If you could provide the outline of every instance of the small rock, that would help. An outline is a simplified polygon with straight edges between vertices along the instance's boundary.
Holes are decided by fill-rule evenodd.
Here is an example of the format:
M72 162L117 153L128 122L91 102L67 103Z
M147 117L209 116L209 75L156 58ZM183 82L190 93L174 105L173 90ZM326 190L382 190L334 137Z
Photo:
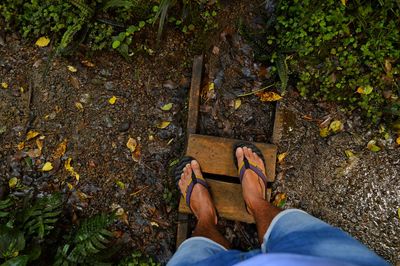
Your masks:
M82 103L87 104L89 102L90 98L90 94L86 93L84 94L82 94L79 101Z
M214 46L212 50L212 52L214 55L218 55L220 52L220 51L219 47L215 46Z
M113 123L112 119L108 116L104 116L103 121L105 122L105 126L109 128L112 128L113 127Z
M106 77L110 77L111 75L111 74L110 70L106 69L102 69L99 74L102 76Z
M30 177L26 175L25 174L22 178L22 183L25 185L31 185L33 181L34 180Z
M114 83L111 81L107 81L104 85L106 89L106 90L110 90L110 91L114 89Z
M91 80L91 84L96 85L100 85L104 84L104 81L100 79L95 78Z
M124 121L126 122L121 123L118 128L119 133L120 132L124 132L128 131L130 127L130 122L128 121Z
M176 83L170 80L167 80L163 85L164 88L171 89L176 89L178 86Z

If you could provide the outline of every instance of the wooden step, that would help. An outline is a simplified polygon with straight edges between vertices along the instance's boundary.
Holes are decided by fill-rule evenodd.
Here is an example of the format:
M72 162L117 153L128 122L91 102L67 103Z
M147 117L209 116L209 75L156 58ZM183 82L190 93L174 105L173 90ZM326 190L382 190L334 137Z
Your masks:
M233 145L240 140L238 140L202 135L194 134L190 134L188 140L186 155L194 157L200 164L203 172L211 174L229 176L234 177L238 177L237 169L234 163L233 156ZM253 142L253 144L259 148L263 154L266 164L266 172L268 182L273 182L275 178L275 170L277 147L272 144L259 143Z
M219 216L226 219L244 222L249 223L255 223L254 218L247 212L242 195L242 189L240 184L236 184L227 182L210 179L206 179L211 189L211 195ZM179 205L179 212L186 214L191 214L191 211L186 204L182 196ZM266 199L270 202L271 194L271 189L268 188L266 191Z

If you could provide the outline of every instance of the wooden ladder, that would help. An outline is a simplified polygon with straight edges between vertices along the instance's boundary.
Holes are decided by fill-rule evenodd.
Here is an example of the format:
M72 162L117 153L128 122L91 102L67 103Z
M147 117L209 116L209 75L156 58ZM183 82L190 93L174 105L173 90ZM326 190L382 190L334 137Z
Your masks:
M233 145L240 140L195 134L198 128L198 116L203 64L203 56L199 56L194 59L190 92L187 128L187 135L188 135L185 155L194 157L199 162L202 172L205 173L207 182L210 186L211 190L211 195L215 204L219 216L227 219L249 223L254 223L254 219L246 210L242 195L241 185L237 183L229 182L234 177L238 178L237 169L233 157ZM275 168L277 149L276 145L270 144L253 142L252 144L258 147L264 155L267 177L268 182L273 182L275 178ZM192 213L181 196L179 205L178 226L176 244L176 248L187 238L189 231L189 214ZM266 192L266 198L270 201L271 193L271 189L267 187ZM206 177L216 175L218 180Z

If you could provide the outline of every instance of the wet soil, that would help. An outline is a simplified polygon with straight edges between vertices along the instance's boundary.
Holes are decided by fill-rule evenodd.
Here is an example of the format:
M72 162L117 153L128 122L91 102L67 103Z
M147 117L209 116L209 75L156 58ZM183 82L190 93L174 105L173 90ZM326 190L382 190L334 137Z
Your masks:
M124 209L128 219L117 222L117 227L124 235L127 250L138 250L164 264L174 252L178 194L169 171L171 163L182 154L184 147L188 91L193 53L188 49L191 40L172 30L167 30L162 48L153 56L138 53L129 63L116 54L104 52L90 57L79 54L72 58L51 58L50 48L37 48L23 43L16 37L8 36L5 46L0 46L0 82L9 83L9 89L0 89L0 169L2 193L10 178L17 177L26 187L21 193L44 193L62 190L67 197L68 221L74 223L91 214L110 211L117 206ZM302 100L292 88L280 104L284 122L278 138L279 152L289 152L284 162L278 165L274 193L287 193L288 199L285 208L293 207L300 208L350 233L384 257L394 263L400 254L400 223L396 213L400 203L400 193L398 148L392 140L384 140L356 115L347 116L331 105ZM272 143L275 103L261 103L256 95L238 96L261 88L274 82L268 75L269 66L261 65L254 60L252 48L238 32L236 24L239 18L249 25L257 28L257 15L251 11L260 7L232 1L220 13L220 30L211 36L205 51L205 77L203 83L199 133L203 134ZM257 248L255 226L221 220L220 228L237 249ZM324 138L319 137L319 123L329 115L334 119L341 119L345 124L344 132ZM24 141L28 130L38 131L43 137L43 149L40 155L31 152L37 148L35 140L26 141L24 149L18 150L18 143ZM130 137L136 139L141 151L138 161L134 161L126 144ZM65 138L68 144L65 155L59 160L53 160L54 151ZM67 158L71 158L74 169L81 175L78 183L63 167ZM374 153L366 149L366 143L376 136L384 150ZM39 171L46 161L54 162L54 170L47 172ZM352 149L356 156L350 159L344 155L344 150ZM172 109L166 112L160 108L168 103L173 103ZM163 129L158 127L162 121L171 121L170 125ZM66 69L70 64L78 70L74 73ZM108 102L113 96L118 97L114 105ZM27 164L27 158L32 161L32 167ZM90 61L94 66L89 66L84 60Z

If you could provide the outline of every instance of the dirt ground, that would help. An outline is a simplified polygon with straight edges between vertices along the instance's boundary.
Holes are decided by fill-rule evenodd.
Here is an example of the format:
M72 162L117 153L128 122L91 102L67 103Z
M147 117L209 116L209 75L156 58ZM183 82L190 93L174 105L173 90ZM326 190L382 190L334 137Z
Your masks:
M51 58L50 48L38 48L22 42L17 36L7 36L5 47L0 45L0 81L9 84L8 89L0 89L0 157L1 195L6 191L10 177L17 177L27 188L19 193L42 193L61 190L68 197L67 218L74 223L82 217L102 211L110 211L117 207L123 209L127 216L116 225L122 231L128 250L138 250L164 264L174 252L178 194L170 172L172 162L180 157L184 147L187 104L193 54L189 48L191 40L171 30L167 30L162 48L153 56L138 54L129 63L116 54L104 52L90 57L79 54L71 58ZM279 152L288 154L277 170L277 180L274 185L274 193L287 193L288 199L285 208L292 207L300 208L350 233L388 260L394 263L400 256L400 224L396 212L400 205L399 160L398 156L399 148L395 146L393 139L384 140L356 115L348 117L331 105L305 101L292 90L281 101L283 127L278 135ZM271 84L268 68L254 61L252 49L237 32L237 17L247 17L246 23L256 23L256 15L250 12L259 6L244 5L234 0L221 13L220 29L211 39L205 51L206 64L201 108L200 133L263 142L272 142L275 103L261 103L256 95L237 96ZM226 236L239 248L256 247L254 226L226 221L220 221ZM318 124L327 117L342 120L345 126L341 133L324 138L320 137ZM44 148L38 153L35 140L26 141L24 149L17 145L24 140L30 129L41 133ZM376 136L384 149L376 154L366 149L366 143ZM71 164L80 175L79 183L63 167L67 158L72 158ZM134 160L126 144L129 138L135 139L140 150ZM52 160L56 149L66 138L67 142L66 152L59 160ZM46 161L54 161L54 169L48 173L39 171ZM351 149L355 154L354 158L346 158L344 151ZM171 110L160 110L167 103L173 103ZM165 129L159 126L166 121L171 122ZM25 163L28 156L32 162L32 168ZM113 105L109 101L114 95L117 99ZM76 67L76 72L69 71L68 66Z

